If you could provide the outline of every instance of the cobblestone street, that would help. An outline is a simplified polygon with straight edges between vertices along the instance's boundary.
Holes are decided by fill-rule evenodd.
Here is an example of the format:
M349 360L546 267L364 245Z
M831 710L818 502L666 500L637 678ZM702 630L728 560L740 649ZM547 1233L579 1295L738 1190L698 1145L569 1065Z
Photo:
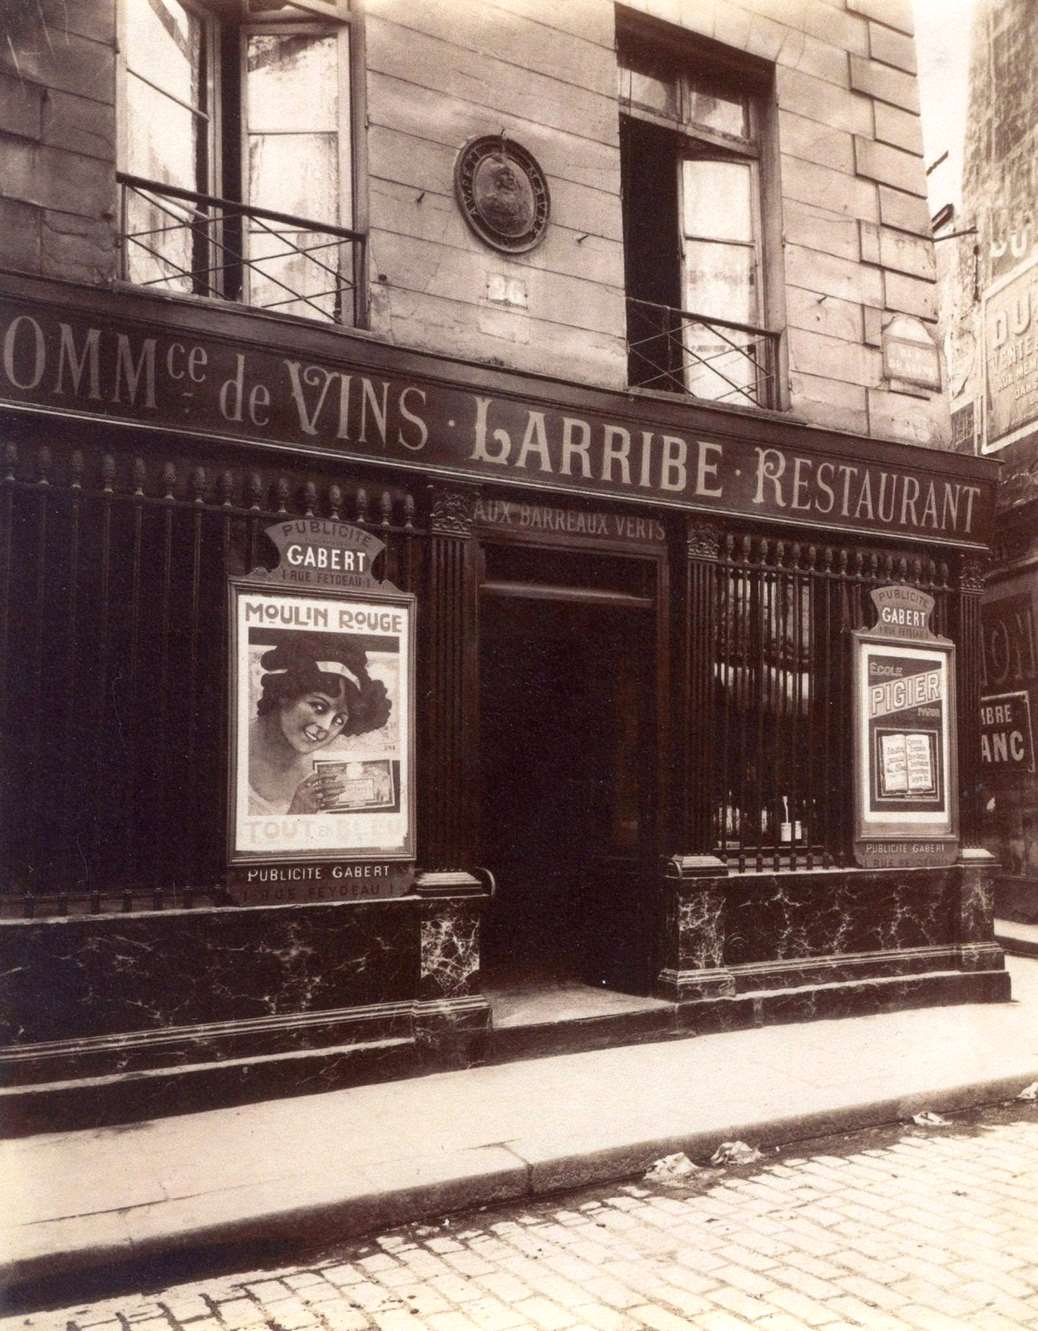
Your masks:
M1015 1106L935 1128L880 1129L809 1143L810 1154L790 1148L743 1168L703 1169L678 1186L630 1184L571 1193L525 1208L489 1208L434 1224L405 1226L369 1241L324 1249L285 1267L203 1279L162 1289L0 1320L0 1331L310 1331L522 1331L615 1331L700 1329L704 1331L793 1331L865 1327L883 1331L996 1331L1038 1327L1038 1110Z

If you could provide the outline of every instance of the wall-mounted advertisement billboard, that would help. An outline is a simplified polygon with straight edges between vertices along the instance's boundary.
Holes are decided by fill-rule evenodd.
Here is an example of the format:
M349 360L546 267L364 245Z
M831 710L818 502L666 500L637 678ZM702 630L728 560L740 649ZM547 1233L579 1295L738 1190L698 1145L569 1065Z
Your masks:
M1027 265L996 284L985 293L983 319L986 424L985 451L1001 447L1019 437L1038 422L1038 262L1031 260Z
M933 635L929 628L933 598L912 588L888 587L871 593L879 614L875 627L853 633L853 667L855 710L855 855L864 868L953 864L958 853L954 649L952 642Z
M334 533L305 531L299 540L275 527L267 533L279 546L278 580L264 570L230 582L230 766L228 836L229 891L236 900L249 904L394 896L405 890L414 858L413 727L414 598L370 577L371 548L362 551L351 534L370 542L363 532L343 524Z

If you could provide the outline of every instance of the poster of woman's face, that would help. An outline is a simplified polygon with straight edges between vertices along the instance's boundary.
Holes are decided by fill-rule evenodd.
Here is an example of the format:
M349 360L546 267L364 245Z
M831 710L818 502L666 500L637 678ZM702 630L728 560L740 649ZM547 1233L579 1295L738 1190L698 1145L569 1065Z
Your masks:
M360 855L407 856L412 852L411 791L411 605L407 602L353 599L237 586L233 593L233 698L232 861L348 858Z

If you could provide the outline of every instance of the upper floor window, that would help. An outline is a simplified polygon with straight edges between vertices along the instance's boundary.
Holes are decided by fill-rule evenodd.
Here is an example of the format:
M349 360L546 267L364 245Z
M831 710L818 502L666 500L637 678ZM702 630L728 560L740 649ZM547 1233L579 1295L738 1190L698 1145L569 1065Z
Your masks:
M744 406L777 406L777 338L768 297L765 256L769 246L764 205L767 170L768 76L766 67L731 65L688 45L660 41L659 32L621 17L619 32L619 87L630 381L635 385L688 393L698 398Z
M335 321L353 321L362 270L353 161L354 81L351 76L352 25L345 3L319 0L288 4L262 0L124 0L120 46L123 53L121 146L124 276L135 283L186 293L245 300L254 306Z

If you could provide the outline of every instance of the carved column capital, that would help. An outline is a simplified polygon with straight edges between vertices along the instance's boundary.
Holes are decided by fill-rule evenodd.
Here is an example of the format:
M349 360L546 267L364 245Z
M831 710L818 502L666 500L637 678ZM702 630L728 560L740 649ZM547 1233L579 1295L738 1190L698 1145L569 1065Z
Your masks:
M450 487L430 486L430 530L433 535L443 536L470 537L472 532L477 491L473 488L458 486Z
M710 520L691 516L687 521L686 536L687 555L690 560L715 560L719 557L723 531L719 524Z
M986 575L991 566L991 558L986 554L973 554L962 558L960 562L959 575L959 589L964 593L975 595L979 595L984 591Z

